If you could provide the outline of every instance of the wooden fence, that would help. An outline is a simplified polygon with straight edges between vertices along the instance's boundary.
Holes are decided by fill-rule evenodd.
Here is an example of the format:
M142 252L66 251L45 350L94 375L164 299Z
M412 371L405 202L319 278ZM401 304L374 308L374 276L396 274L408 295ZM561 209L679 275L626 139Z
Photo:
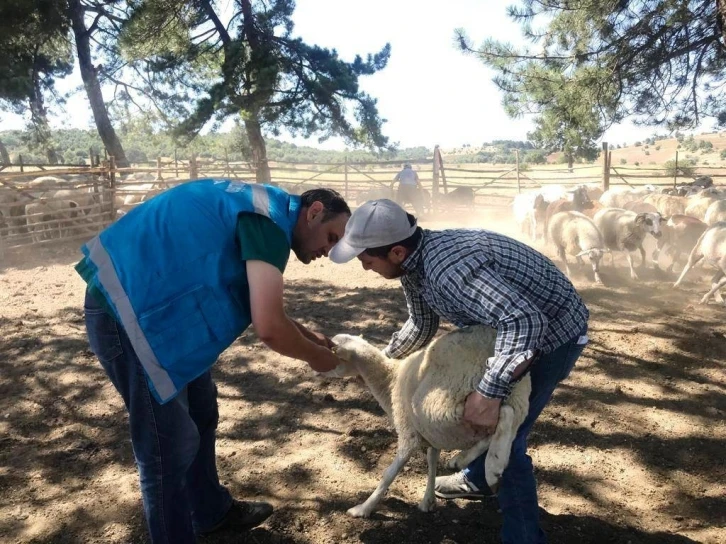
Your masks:
M45 165L6 166L0 172L0 237L6 248L34 245L49 245L57 242L58 238L69 239L89 238L115 220L119 211L125 212L148 197L189 180L205 178L225 178L250 181L255 179L254 167L246 162L232 162L226 159L202 159L192 156L187 159L158 158L155 162L139 164L128 168L118 168L112 156L107 161L97 156L91 166L60 167ZM554 184L569 186L584 184L601 186L604 190L614 185L645 185L665 186L690 181L694 178L670 174L662 167L613 167L610 163L611 153L604 143L601 164L577 165L570 169L563 165L523 166L518 160L512 165L466 164L445 164L437 146L430 158L371 162L301 163L270 161L271 182L292 193L299 194L310 188L325 187L337 189L353 206L371 198L394 197L396 188L395 176L406 162L412 164L424 188L431 194L431 205L427 212L449 212L454 204L445 195L458 188L467 187L475 194L474 207L507 206L518 193ZM698 167L698 175L710 175L717 184L726 176L726 168ZM87 194L83 206L77 202L71 207L66 193L54 196L59 188ZM38 176L62 176L64 183L52 188L38 187ZM29 209L34 213L26 213L26 205L33 203Z

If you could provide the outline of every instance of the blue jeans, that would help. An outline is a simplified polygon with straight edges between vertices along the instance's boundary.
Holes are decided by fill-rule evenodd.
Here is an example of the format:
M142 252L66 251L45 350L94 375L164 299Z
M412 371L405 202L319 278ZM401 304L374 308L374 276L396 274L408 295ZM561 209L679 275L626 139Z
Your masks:
M186 386L175 398L161 406L152 396L142 367L123 328L99 304L92 296L87 293L84 306L86 327L91 347L115 387L122 396L128 412L132 445L139 473L145 514L152 543L183 544L196 542L195 532L211 529L224 517L232 504L231 494L219 483L215 459L215 435L218 419L217 396L216 387L208 371Z
M546 536L539 524L539 511L536 487L531 457L527 453L527 438L536 420L549 401L557 385L568 376L586 345L578 345L578 338L586 334L586 327L582 333L550 353L540 356L530 371L532 389L528 416L519 428L513 443L509 463L503 474L498 495L499 504L502 512L503 524L501 537L503 544L543 544L547 542ZM468 479L481 490L489 491L485 478L484 465L485 454L472 462L464 471Z

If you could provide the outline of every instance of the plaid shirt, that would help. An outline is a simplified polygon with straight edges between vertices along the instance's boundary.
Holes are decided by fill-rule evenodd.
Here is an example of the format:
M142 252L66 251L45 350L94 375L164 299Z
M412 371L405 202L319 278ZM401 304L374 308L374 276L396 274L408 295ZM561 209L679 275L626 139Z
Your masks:
M441 316L459 327L483 324L497 329L495 356L488 359L478 390L484 397L505 399L511 391L513 371L519 364L535 355L536 350L547 354L583 332L590 314L571 283L548 258L526 245L503 235L485 230L463 230L425 231L418 246L402 265L406 274L401 278L410 317L400 331L394 334L385 352L388 357L400 358L426 345L436 334Z

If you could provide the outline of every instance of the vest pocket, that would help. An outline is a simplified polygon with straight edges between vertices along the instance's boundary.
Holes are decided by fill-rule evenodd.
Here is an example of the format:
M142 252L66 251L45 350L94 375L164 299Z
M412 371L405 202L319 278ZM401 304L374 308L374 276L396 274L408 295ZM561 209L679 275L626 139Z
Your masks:
M212 343L218 342L226 332L226 325L220 318L219 306L216 300L214 290L206 286L197 286L183 294L139 316L139 323L146 336L148 342L162 365L166 367L178 362L185 357Z

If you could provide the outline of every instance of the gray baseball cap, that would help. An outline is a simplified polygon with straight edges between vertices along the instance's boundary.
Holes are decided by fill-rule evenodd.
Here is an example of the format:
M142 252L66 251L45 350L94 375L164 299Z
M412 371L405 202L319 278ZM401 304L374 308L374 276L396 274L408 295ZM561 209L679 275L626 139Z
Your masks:
M343 238L330 250L329 257L334 263L345 263L360 255L365 249L381 247L403 241L416 233L417 225L410 225L406 211L394 202L388 199L379 199L366 202L354 211L347 224Z

